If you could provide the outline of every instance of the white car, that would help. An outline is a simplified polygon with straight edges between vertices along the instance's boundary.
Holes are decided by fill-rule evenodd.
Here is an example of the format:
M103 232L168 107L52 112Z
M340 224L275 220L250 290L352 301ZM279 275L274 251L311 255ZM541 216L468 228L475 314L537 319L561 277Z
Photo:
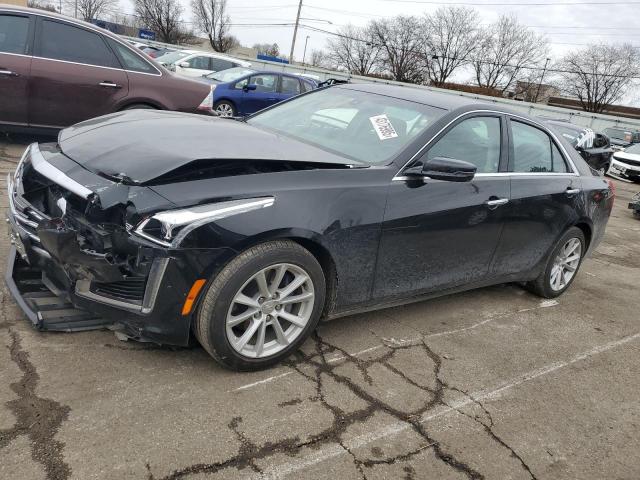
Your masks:
M212 73L236 67L250 67L251 63L227 56L222 54L197 50L182 50L171 52L156 58L156 61L175 73L191 77L200 77Z
M637 143L630 146L623 151L618 151L614 152L610 167L607 173L612 176L626 180L634 181L640 184L640 143Z

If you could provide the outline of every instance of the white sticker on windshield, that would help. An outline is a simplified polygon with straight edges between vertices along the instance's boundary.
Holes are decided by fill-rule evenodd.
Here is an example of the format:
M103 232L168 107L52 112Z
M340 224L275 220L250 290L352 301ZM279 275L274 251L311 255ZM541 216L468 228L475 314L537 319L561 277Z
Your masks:
M397 133L386 114L374 116L369 118L380 140L385 140L398 137Z

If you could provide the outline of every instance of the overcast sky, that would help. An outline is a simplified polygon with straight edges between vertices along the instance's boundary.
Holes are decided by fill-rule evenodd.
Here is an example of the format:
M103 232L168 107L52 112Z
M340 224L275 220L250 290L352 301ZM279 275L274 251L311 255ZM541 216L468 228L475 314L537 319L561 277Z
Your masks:
M479 12L480 22L484 24L493 22L503 13L513 13L524 24L545 35L550 43L552 57L559 57L568 50L581 48L586 44L595 42L620 43L627 41L640 47L640 1L590 0L481 0L461 2L447 1L440 2L416 0L303 0L301 23L332 31L348 23L364 26L369 20L401 14L419 15L437 9L439 5L454 4L472 6ZM227 0L227 10L234 24L279 23L294 23L298 4L297 0ZM232 32L245 47L258 43L278 43L282 52L288 55L291 45L293 26L253 26L233 25ZM301 61L306 37L308 36L307 56L312 49L324 49L328 36L301 28L298 33L294 58ZM190 0L181 0L185 7L185 21L191 20ZM122 0L125 12L133 12L132 0Z

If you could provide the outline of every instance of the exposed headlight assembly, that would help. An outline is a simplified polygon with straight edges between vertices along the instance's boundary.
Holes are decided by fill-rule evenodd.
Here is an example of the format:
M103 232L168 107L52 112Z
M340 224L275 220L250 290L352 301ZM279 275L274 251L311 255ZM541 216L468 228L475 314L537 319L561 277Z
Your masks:
M159 212L145 219L135 227L134 234L160 245L170 248L177 248L190 232L199 227L216 220L239 214L272 206L275 201L274 197L261 197L194 206L188 208Z

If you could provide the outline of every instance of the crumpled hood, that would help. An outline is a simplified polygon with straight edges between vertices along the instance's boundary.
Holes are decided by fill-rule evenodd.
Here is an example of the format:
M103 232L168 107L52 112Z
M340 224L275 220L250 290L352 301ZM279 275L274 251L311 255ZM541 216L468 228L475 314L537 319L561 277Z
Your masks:
M332 163L343 165L355 163L353 161L300 142L234 120L174 112L147 110L132 110L108 115L82 122L61 131L58 140L60 148L64 154L90 171L101 174L123 176L137 183L147 182L196 160L277 160L282 161Z

